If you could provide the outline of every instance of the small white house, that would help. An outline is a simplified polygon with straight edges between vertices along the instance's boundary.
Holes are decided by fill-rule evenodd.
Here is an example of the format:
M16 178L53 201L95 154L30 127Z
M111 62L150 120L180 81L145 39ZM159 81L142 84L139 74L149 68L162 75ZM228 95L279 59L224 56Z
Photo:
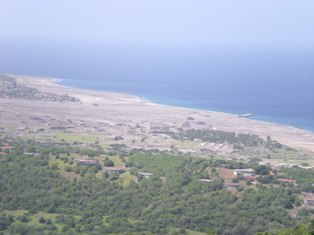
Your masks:
M210 183L214 181L210 179L209 179L198 179L198 182L201 183Z
M149 179L152 175L153 177L153 173L145 172L139 172L138 174L143 176L145 179Z

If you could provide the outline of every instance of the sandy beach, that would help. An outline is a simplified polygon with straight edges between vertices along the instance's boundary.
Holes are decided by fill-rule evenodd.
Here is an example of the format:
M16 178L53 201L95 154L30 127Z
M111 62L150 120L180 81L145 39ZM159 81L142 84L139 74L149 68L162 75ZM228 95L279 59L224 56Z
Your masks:
M77 98L79 102L58 102L35 100L0 98L0 127L7 129L26 127L29 128L43 128L47 129L47 126L67 126L79 132L90 133L105 129L108 136L113 135L124 135L127 142L135 138L143 138L152 126L156 124L161 124L171 128L178 128L185 124L189 128L202 129L206 128L241 133L245 133L258 135L264 138L271 135L271 138L291 147L305 149L314 152L314 134L306 130L260 121L252 120L248 118L240 117L225 113L176 107L152 103L142 98L126 94L118 93L93 91L62 86L57 83L57 78L51 78L27 76L9 75L16 78L17 83L38 89L39 91L63 95L66 94Z

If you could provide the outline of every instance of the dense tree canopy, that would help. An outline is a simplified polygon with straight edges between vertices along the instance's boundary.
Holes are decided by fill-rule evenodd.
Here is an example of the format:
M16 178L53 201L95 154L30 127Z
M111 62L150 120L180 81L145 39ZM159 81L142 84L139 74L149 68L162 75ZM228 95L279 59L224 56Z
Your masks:
M230 167L252 167L261 173L270 171L267 167L260 167L254 163L246 164L233 161L220 161L175 154L152 152L135 152L122 154L126 161L127 172L131 173L129 177L137 178L139 172L148 172L153 173L152 177L135 180L131 180L129 184L121 184L119 174L114 177L108 177L101 171L101 167L73 164L72 153L80 153L92 157L102 157L107 166L109 154L98 147L86 149L59 144L47 143L37 143L33 141L14 141L13 150L0 157L0 226L0 230L6 234L108 234L112 233L137 234L141 232L148 232L154 234L186 233L187 229L206 233L213 232L220 234L251 234L267 231L270 227L278 229L292 226L312 214L310 210L301 211L297 217L290 216L289 210L297 208L300 202L299 195L301 189L313 190L307 186L313 182L311 176L314 172L301 169L294 169L282 171L282 176L292 176L303 182L300 186L293 188L278 184L274 187L266 184L251 185L247 186L245 179L239 179L241 187L234 190L228 190L223 187L223 181L217 176L216 167L226 163ZM214 180L205 184L197 181L202 178ZM62 174L73 174L76 178L67 178ZM31 151L36 155L25 155Z

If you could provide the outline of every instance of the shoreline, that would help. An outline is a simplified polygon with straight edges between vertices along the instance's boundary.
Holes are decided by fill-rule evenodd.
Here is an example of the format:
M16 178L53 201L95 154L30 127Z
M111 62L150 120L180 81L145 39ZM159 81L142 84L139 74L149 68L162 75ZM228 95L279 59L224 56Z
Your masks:
M239 112L228 112L227 110L215 109L210 109L199 107L195 107L187 105L183 103L177 102L172 102L162 101L162 99L155 99L153 100L149 98L141 96L142 95L129 93L128 92L118 91L108 89L108 90L101 88L101 89L94 87L87 87L83 85L80 85L80 81L78 81L71 79L66 79L60 78L55 80L57 80L57 84L62 86L69 87L76 89L80 89L99 92L124 94L137 97L146 101L152 103L160 105L164 105L173 107L190 109L195 110L200 110L204 111L221 113L233 115L237 116L243 114ZM259 121L278 125L283 126L299 129L313 133L314 133L314 127L295 124L291 123L292 122L282 117L271 116L267 116L259 114L254 113L251 117L241 117L243 118L247 118L251 120Z
M92 89L80 87L71 86L60 83L66 79L56 78L53 82L58 85L69 88L74 89L79 89L83 91L90 91L104 93L125 95L133 97L135 97L146 102L150 105L163 106L182 109L185 109L193 111L200 111L211 112L220 113L225 115L229 115L245 119L252 120L260 122L264 122L266 124L276 125L286 127L293 129L296 129L306 131L312 134L313 132L310 130L297 127L291 125L287 125L280 123L276 123L274 122L251 118L251 117L242 117L239 115L231 113L220 111L214 110L210 110L198 108L189 107L176 105L154 102L146 98L141 97L134 94L130 94L126 93L107 90L97 89ZM253 114L252 117L257 116ZM47 79L49 79L48 76Z
M57 82L59 78L41 77L7 74L23 84L36 88L42 91L60 94L69 94L78 98L82 101L76 104L55 104L46 112L51 112L51 109L60 109L60 113L64 113L63 115L67 116L70 108L77 110L81 119L96 123L100 122L115 123L123 123L130 126L138 124L146 126L153 122L158 123L166 123L167 125L180 126L182 123L187 122L187 118L191 117L196 120L191 123L191 128L208 128L231 132L251 134L260 136L264 138L270 136L274 139L286 145L297 148L303 148L314 152L314 135L311 131L285 125L239 117L232 114L221 112L188 108L155 103L137 96L118 92L110 92L72 87L61 85ZM31 102L25 103L29 107L34 110L38 110ZM196 121L200 123L204 123L204 125L197 124ZM12 103L9 99L8 103Z
M118 91L114 91L102 89L99 89L91 87L86 87L78 85L74 85L78 82L72 79L68 79L58 78L60 79L56 79L56 83L59 85L76 89L81 89L91 91L101 92L108 93L115 93L128 95L138 97L136 98L142 99L148 102L160 105L164 105L172 107L188 109L195 110L200 110L204 111L222 113L230 115L239 116L240 118L241 113L228 112L228 111L212 109L208 109L200 107L192 107L187 105L176 103L177 102L171 103L167 103L162 101L154 100L148 99L150 98L143 97L137 94L130 94L126 92ZM244 118L249 118L247 119L263 122L274 124L276 125L289 127L293 129L294 128L310 132L312 135L314 132L314 127L300 126L295 125L288 121L284 121L282 117L265 116L263 115L258 114L254 114L250 117L241 117Z

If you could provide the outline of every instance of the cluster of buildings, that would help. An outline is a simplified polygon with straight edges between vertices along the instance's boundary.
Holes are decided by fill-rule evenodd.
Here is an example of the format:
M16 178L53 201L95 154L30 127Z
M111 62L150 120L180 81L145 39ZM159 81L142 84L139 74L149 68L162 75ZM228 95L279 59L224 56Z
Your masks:
M112 167L107 166L109 167L104 167L103 171L108 173L110 175L118 175L123 173L127 171L127 168L122 166L123 167L111 166ZM97 165L99 164L99 160L93 159L82 158L80 159L74 159L74 161L76 164L85 165ZM138 172L138 177L141 176L145 179L148 179L153 176L153 173L149 172Z
M257 175L255 170L251 168L247 168L249 169L233 169L232 171L234 176L238 177L241 176L243 177L254 184L256 184L256 175ZM278 182L286 185L290 185L297 186L297 181L293 179L282 178L278 178L277 180ZM242 186L238 183L232 182L226 182L222 185L226 188L231 189L236 189L241 187ZM198 182L201 183L209 183L214 181L211 179L199 179ZM310 200L307 200L306 204L308 205L310 204ZM313 207L314 205L314 195L313 197Z

